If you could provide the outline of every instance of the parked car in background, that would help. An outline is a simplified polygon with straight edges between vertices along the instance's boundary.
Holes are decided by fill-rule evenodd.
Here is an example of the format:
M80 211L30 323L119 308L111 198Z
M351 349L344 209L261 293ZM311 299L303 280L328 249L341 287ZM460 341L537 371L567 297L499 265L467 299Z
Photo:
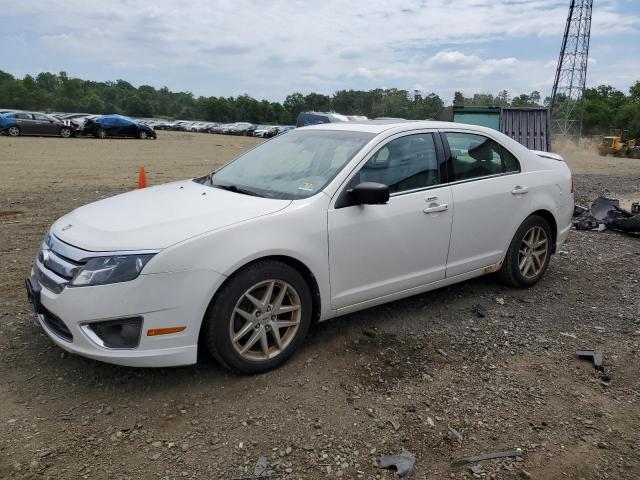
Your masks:
M258 126L253 132L253 136L263 138L270 138L278 134L280 127L276 126Z
M295 129L297 127L293 126L281 126L277 128L279 129L278 130L277 134L279 135Z
M246 135L251 136L256 128L254 124L246 122L236 122L229 127L227 133L234 135Z
M333 112L301 112L298 116L296 124L296 127L300 127L328 123L337 123L348 122L350 121L349 117ZM366 117L361 117L361 119L366 119Z
M21 111L6 113L0 115L0 133L4 133L15 137L21 135L56 136L60 136L64 138L68 138L74 135L75 131L71 126L52 116L42 113Z
M125 116L117 115L106 115L88 119L84 128L85 135L92 135L98 138L104 139L110 137L130 137L144 139L153 139L157 138L155 131L151 128Z
M540 156L503 134L489 128L444 122L377 122L326 124L297 129L262 143L215 172L202 177L129 192L81 207L55 221L43 242L25 286L43 330L61 348L94 359L128 366L161 367L196 363L199 349L207 350L225 366L237 372L258 373L280 366L302 345L310 324L495 272L506 284L524 289L542 280L551 258L568 236L575 204L571 172L563 160Z

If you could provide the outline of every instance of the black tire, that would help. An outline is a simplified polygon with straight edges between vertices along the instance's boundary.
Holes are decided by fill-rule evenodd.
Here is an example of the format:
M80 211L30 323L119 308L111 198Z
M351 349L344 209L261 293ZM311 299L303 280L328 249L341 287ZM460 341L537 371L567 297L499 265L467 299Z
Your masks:
M97 130L95 136L99 139L106 139L107 137L107 133L105 129L101 128Z
M7 134L12 137L15 137L20 136L21 132L19 127L15 126L14 126L7 128Z
M59 133L61 137L66 138L70 138L72 135L72 130L68 127L62 127Z
M231 276L215 296L207 309L201 332L201 343L216 360L230 370L246 374L257 374L276 368L287 361L303 343L311 323L312 315L312 297L308 284L299 272L285 263L271 260L254 262ZM259 360L250 360L241 355L234 346L230 332L232 320L236 306L247 291L259 283L268 280L273 280L285 282L294 289L300 301L300 321L296 331L285 348L272 358Z
M510 286L518 288L527 288L536 284L544 275L548 267L553 246L553 238L550 226L544 218L536 215L532 215L525 220L518 229L511 242L507 252L501 269L498 273L498 276L502 282ZM541 228L546 235L546 253L542 262L534 276L525 276L520 268L521 250L526 235L536 227Z

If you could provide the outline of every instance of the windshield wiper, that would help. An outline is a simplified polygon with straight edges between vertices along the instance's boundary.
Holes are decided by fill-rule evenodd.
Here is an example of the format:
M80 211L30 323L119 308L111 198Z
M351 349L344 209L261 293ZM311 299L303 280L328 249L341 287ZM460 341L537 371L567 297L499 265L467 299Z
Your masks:
M237 193L253 196L261 197L263 196L257 193L251 190L233 185L212 184L213 187Z

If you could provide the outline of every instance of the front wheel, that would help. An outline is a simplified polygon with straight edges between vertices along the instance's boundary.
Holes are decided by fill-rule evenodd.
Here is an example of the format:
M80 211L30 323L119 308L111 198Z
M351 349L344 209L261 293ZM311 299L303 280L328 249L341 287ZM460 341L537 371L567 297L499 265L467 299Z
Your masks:
M19 127L15 126L11 126L7 131L8 135L12 137L16 137L20 135L20 131Z
M519 288L526 288L535 284L542 278L549 264L552 248L552 235L548 222L540 216L532 215L524 221L515 234L509 247L499 274L501 280L508 285Z
M61 137L66 138L70 138L72 134L72 132L70 128L68 127L62 127L59 133Z
M245 268L230 278L210 304L203 324L202 337L203 343L214 358L231 370L249 374L261 373L277 367L287 361L302 344L310 326L312 314L312 299L308 285L300 273L286 264L276 261L259 261Z
M100 139L106 139L107 137L107 133L105 129L101 128L99 129L98 129L96 133L96 137Z
M147 132L141 129L138 135L139 139L147 139L149 136Z

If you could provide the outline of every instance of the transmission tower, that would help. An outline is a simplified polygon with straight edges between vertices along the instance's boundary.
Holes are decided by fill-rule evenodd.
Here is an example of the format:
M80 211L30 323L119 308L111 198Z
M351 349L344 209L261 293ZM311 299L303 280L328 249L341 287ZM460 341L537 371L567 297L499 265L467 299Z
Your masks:
M583 114L582 103L585 87L590 38L593 0L571 0L553 87L551 106L552 128L553 133L578 139L582 131L582 120Z

